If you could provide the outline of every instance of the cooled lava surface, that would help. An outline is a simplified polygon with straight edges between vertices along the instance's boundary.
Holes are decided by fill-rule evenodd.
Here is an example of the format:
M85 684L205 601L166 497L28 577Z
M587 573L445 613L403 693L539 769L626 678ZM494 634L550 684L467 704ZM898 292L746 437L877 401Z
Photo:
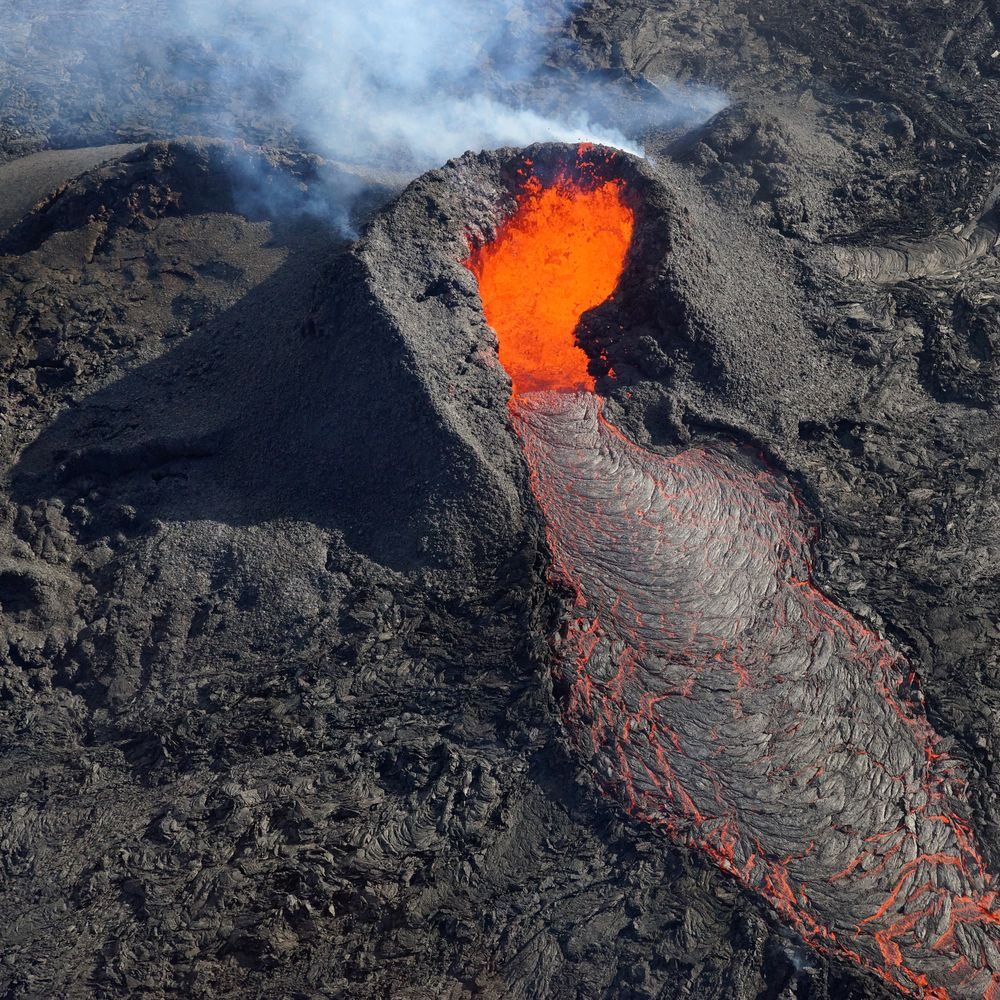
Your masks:
M524 452L552 556L550 580L576 594L570 621L555 640L555 677L565 695L565 722L602 785L620 798L632 815L662 828L677 842L696 849L761 897L813 947L852 959L912 996L1000 998L1000 910L970 824L964 777L923 714L915 671L891 644L821 592L812 582L810 521L788 480L749 451L718 443L666 456L640 447L609 420L575 333L582 314L613 295L625 262L635 218L620 181L565 173L548 185L528 176L512 216L466 262L478 278L486 317L499 337L499 358L513 379L510 416Z

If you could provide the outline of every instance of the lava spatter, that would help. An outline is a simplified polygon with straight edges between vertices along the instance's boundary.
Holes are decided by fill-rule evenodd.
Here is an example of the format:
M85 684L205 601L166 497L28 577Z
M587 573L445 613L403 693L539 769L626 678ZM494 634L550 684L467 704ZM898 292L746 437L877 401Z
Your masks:
M485 312L499 339L501 360L513 378L510 418L522 445L552 554L551 575L577 595L569 624L554 641L566 723L602 784L616 794L632 814L665 830L675 841L699 850L765 900L816 949L850 958L914 997L1000 999L1000 909L970 825L962 770L944 749L918 704L906 698L913 670L891 645L818 590L812 581L809 529L797 497L783 477L740 449L718 446L691 449L668 458L641 448L608 421L573 333L580 314L612 294L623 268L633 222L618 183L579 185L564 175L548 189L531 182L493 244L477 249L467 263L479 279ZM570 266L578 247L600 273ZM591 236L610 232L598 255Z

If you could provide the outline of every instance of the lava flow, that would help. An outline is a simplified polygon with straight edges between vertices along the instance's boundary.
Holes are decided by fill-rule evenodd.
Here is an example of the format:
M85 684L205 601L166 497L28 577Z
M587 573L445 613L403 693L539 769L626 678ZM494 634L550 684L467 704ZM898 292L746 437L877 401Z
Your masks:
M941 745L918 704L908 698L913 673L898 651L812 585L809 533L800 503L784 478L748 455L724 445L696 448L668 457L642 449L608 421L574 333L581 314L612 294L622 271L634 221L619 182L580 183L566 175L547 188L531 180L493 243L475 250L467 263L479 280L486 316L499 337L501 360L514 380L510 416L526 457L553 558L551 576L576 594L573 620L555 640L557 678L566 692L565 721L603 786L617 795L633 815L663 828L675 841L698 850L759 895L812 946L852 959L913 997L1000 999L1000 910L969 822L962 771Z

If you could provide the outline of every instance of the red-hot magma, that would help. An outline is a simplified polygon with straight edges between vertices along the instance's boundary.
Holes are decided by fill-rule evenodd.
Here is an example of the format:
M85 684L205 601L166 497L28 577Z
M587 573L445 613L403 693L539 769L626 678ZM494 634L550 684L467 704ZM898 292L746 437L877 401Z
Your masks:
M607 300L617 285L634 226L633 211L622 203L620 185L614 181L595 182L584 191L564 177L551 187L544 187L534 178L527 179L516 215L500 228L494 241L474 249L468 264L477 276L486 319L499 334L499 358L511 377L515 395L546 389L594 389L594 379L588 372L589 359L573 337L582 313Z
M476 250L467 263L479 279L486 315L498 334L501 360L514 378L510 416L524 450L553 558L552 575L576 594L573 621L556 640L556 673L567 691L565 720L602 785L617 794L632 815L661 827L677 842L696 849L761 896L814 947L858 962L911 996L1000 1000L1000 911L968 820L964 780L917 704L907 698L913 671L891 645L820 592L811 581L810 542L800 503L784 478L741 450L720 445L664 456L639 447L607 420L573 332L580 315L613 292L622 271L634 220L617 181L581 186L565 176L547 188L530 182L493 244Z

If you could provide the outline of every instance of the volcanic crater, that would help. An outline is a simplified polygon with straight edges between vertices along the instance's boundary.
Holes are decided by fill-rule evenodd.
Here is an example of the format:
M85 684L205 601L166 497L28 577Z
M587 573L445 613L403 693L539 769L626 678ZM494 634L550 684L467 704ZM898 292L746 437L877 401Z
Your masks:
M703 438L694 446L666 448L636 441L618 425L643 380L633 324L673 248L669 237L686 214L648 169L622 153L595 147L541 147L511 154L465 157L422 182L458 192L459 211L451 215L424 199L439 265L449 274L416 299L423 310L443 307L453 323L418 361L456 434L492 468L497 492L524 491L524 477L511 476L511 446L498 424L502 400L524 457L551 558L549 584L565 598L563 626L552 637L552 669L567 729L588 770L635 818L660 828L675 842L697 850L761 898L812 946L867 967L905 993L934 997L995 996L1000 992L999 910L970 816L963 768L928 723L915 670L889 640L823 593L814 582L814 520L789 478L749 444ZM422 195L420 182L375 222L356 252L362 262L388 240L403 268L428 249L401 237L394 227ZM681 354L697 349L690 335L671 344L669 331L685 326L682 306L654 339L659 351ZM460 261L477 277L486 318L499 338L499 366L472 292L455 267ZM412 304L382 300L404 333ZM461 356L478 374L471 388ZM695 371L716 368L712 353Z
M414 979L414 965L386 971L385 956L434 941L436 968L485 953L475 988L512 996L556 996L564 972L572 990L715 995L776 996L782 981L839 995L983 996L996 993L996 915L989 878L989 776L965 787L976 737L949 723L967 679L942 673L960 615L939 606L938 566L870 562L909 537L891 505L863 504L891 479L896 441L874 416L879 400L919 397L922 417L898 422L899 441L924 455L984 452L992 425L923 399L919 347L902 345L884 373L846 327L817 322L806 299L844 279L837 257L796 249L704 192L683 159L722 146L731 119L682 140L674 162L592 147L545 145L462 156L420 178L370 218L359 241L337 240L314 218L276 219L235 197L232 148L198 141L145 145L57 191L6 236L12 337L9 501L0 510L13 554L0 567L10 671L3 690L24 713L20 734L44 717L46 754L15 754L10 787L25 788L4 851L9 863L46 872L23 881L21 940L54 962L17 975L40 995L89 995L64 986L77 947L103 955L92 978L125 995L143 968L148 990L240 995L229 960L272 994L300 989L294 949L375 997ZM522 282L514 259L498 312L483 276L533 233L536 210L546 215L544 246ZM250 166L254 178L319 189L316 162L264 155ZM524 353L539 296L558 300L546 326L558 350ZM602 273L586 295L560 284L594 234L607 233L583 258ZM57 773L74 785L58 804L37 788ZM858 403L859 370L908 387L890 392L881 381ZM990 524L971 500L964 515L988 540ZM74 899L55 921L32 894L40 885L49 905ZM811 964L800 939L830 958ZM370 186L372 212L391 192ZM343 940L363 942L344 965Z

